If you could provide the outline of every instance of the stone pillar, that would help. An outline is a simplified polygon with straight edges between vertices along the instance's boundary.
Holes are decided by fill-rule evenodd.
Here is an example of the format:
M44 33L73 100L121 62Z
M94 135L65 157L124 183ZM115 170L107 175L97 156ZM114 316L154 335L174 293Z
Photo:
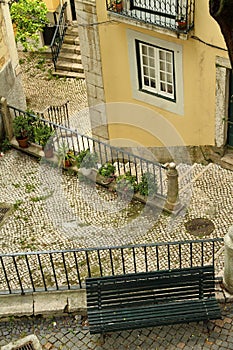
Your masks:
M229 293L233 294L233 226L231 226L227 234L225 235L224 240L225 249L224 264L224 270L223 283L226 289Z
M100 49L99 29L98 22L98 18L95 0L76 0L75 3L77 18L82 62L85 74L87 90L90 119L93 136L104 141L109 139L108 129L105 104L105 94L102 73L102 61Z
M5 131L5 135L10 141L13 137L13 133L12 120L11 115L9 109L7 105L7 100L3 97L2 96L0 103L0 111L2 116L4 129Z
M181 206L179 199L179 192L178 177L178 173L176 168L176 164L172 162L168 165L167 180L167 200L165 204L164 209L170 212L172 212L178 210Z

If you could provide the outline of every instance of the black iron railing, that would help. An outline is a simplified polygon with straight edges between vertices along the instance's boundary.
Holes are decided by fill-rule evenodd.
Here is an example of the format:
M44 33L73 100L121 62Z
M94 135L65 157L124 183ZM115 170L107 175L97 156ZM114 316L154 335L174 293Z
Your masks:
M59 18L58 24L56 27L50 46L52 55L52 60L53 62L55 72L56 70L56 65L58 58L64 39L65 33L67 28L66 15L65 13L67 5L67 2L65 2L62 7Z
M118 14L119 15L127 17L147 23L166 28L174 31L186 33L194 27L194 12L195 0L124 0L120 1L112 0L106 0L107 10Z
M31 252L4 254L0 254L0 294L24 294L30 292L57 290L70 290L84 287L85 278L93 276L101 276L151 271L196 266L204 266L210 264L216 265L216 261L215 256L223 246L223 238L215 239L182 241L162 243L107 247L83 249L58 250L39 252Z
M64 126L68 128L70 127L69 117L68 106L69 101L67 101L67 102L59 106L50 106L45 109L42 113L39 113L40 117L54 123L60 125Z
M154 181L157 185L157 195L165 199L166 197L166 173L167 169L159 163L147 159L110 145L94 138L81 134L76 131L41 118L32 114L11 106L9 106L9 110L13 112L14 116L21 115L29 116L33 119L35 122L48 125L54 132L53 144L56 152L60 148L66 146L66 148L71 150L76 155L82 151L88 149L92 152L96 152L98 156L98 162L99 166L109 162L115 165L116 169L116 176L122 175L128 172L132 175L136 176L136 182L139 183L143 174L148 173L148 172L153 175Z

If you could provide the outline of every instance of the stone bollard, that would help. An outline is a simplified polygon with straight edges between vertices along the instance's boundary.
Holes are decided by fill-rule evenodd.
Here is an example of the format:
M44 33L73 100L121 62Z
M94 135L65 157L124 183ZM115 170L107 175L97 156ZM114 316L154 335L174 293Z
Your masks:
M176 164L172 162L168 165L167 180L167 188L168 186L167 193L167 200L165 204L164 209L170 212L177 211L181 206L179 199L179 194L178 177L178 173L176 168Z
M13 132L12 121L11 115L9 109L7 105L7 101L3 96L0 101L0 111L3 119L3 123L6 136L9 140L11 140L13 136Z
M225 235L224 240L225 249L224 262L224 270L223 283L227 291L231 294L233 294L233 226L231 226L227 234Z

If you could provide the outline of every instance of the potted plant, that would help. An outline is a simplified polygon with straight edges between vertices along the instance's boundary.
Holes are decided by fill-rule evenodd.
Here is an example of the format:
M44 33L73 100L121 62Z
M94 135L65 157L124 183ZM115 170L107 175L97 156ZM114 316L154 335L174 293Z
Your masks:
M67 168L68 167L69 167L74 163L76 159L74 153L74 151L70 150L68 146L64 143L63 143L59 146L57 154L58 158L58 165L60 166L62 165Z
M132 193L136 192L137 188L136 176L135 175L131 175L130 171L129 171L124 174L119 176L116 180L117 186L117 191L118 191L124 195L127 194L134 194Z
M86 150L82 150L76 157L76 163L78 168L80 168L81 173L86 176L90 174L92 169L96 167L98 159L98 155L95 152L91 153L89 148Z
M103 164L98 171L99 174L105 178L102 182L104 184L108 184L114 180L115 178L115 174L116 168L112 163L108 162L104 164Z
M187 26L187 21L186 21L184 16L180 15L182 16L179 16L176 20L177 28L181 30L185 30Z
M44 149L45 157L47 158L51 158L53 155L53 142L54 130L51 129L51 127L45 124L39 124L38 126L34 128L34 134L35 142L42 146L43 151Z
M153 173L147 172L142 175L141 182L138 184L136 189L141 195L146 196L151 196L153 197L157 192L157 180Z
M32 129L31 118L27 115L19 115L15 117L13 121L13 129L14 135L18 143L21 148L27 148L28 146L28 140L32 133Z
M115 0L115 6L116 12L122 12L123 8L123 0Z

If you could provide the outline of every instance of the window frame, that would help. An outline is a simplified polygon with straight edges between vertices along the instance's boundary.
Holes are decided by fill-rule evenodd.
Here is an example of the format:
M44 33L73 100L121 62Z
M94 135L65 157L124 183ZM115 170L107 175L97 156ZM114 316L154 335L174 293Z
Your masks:
M127 29L128 48L129 64L130 74L132 93L132 97L137 100L180 115L184 115L184 102L183 79L183 49L181 45L174 42L164 40L136 31L131 29ZM138 68L138 63L139 55L137 42L141 42L166 51L173 52L173 78L174 94L173 98L169 97L150 91L143 89L140 79L140 72Z
M167 49L137 40L136 41L137 62L138 72L139 86L142 91L156 95L169 100L176 101L175 67L174 64L174 54L173 50ZM153 48L155 53L154 57L155 63L155 67L148 65L148 68L143 63L143 54L146 58L141 49L143 45L148 48ZM160 64L160 52L164 52L166 56L167 53L171 54L171 62L167 62L171 64L171 72L165 71L167 70L162 71ZM155 69L155 74L154 78L155 82L155 87L148 85L147 87L143 80L145 79L144 68L147 68L149 72L151 69ZM163 83L173 86L172 87L173 92L171 93L161 90L161 84ZM161 72L165 74L167 79L167 75L170 74L172 78L170 83L166 80L167 81L161 79ZM154 77L151 77L148 72L149 81ZM148 56L149 60L152 56ZM164 62L166 63L166 59Z

